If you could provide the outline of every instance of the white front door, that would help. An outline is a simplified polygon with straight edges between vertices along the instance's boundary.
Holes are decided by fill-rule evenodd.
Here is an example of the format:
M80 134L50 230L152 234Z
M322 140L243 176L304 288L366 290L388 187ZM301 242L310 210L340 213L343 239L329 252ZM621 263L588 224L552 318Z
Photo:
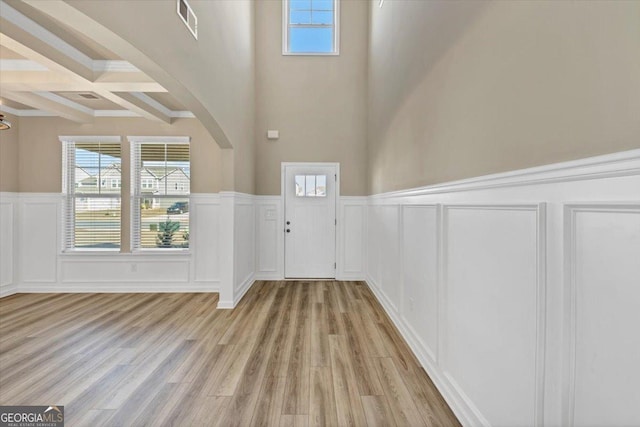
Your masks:
M338 179L338 164L283 164L283 186L285 197L285 222L284 226L285 236L285 278L335 278L336 246L336 203Z

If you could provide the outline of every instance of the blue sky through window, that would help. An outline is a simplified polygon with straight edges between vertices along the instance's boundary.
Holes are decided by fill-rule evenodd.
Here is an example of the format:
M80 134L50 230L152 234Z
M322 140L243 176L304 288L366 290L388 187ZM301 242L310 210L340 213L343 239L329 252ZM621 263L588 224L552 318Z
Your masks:
M287 51L291 53L331 53L335 51L334 44L334 4L334 0L290 0L288 3L288 42Z

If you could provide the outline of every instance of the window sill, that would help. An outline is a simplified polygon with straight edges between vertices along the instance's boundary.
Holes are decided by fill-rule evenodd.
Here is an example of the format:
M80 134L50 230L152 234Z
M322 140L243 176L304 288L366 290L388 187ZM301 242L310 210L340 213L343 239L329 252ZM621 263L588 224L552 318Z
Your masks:
M191 251L188 249L181 249L175 248L177 249L141 249L132 251L129 255L137 256L152 255L154 256L160 254L166 254L186 256L190 255Z
M172 255L170 256L188 257L192 253L188 250L175 249L175 250L170 249L158 250L148 249L150 250L145 250L130 252L121 252L118 250L90 250L68 251L64 251L60 253L60 257L114 257L125 258L130 257L135 258L149 256L165 256Z
M329 52L325 53L323 52L313 53L309 52L309 53L288 52L283 52L282 55L285 56L340 56L339 52Z

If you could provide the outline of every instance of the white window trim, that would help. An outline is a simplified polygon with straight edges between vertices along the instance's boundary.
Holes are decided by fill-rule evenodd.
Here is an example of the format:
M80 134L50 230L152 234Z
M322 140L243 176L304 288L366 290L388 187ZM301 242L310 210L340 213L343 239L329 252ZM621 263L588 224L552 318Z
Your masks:
M120 136L109 135L105 136L87 135L65 135L57 137L63 146L62 172L63 176L62 178L63 194L64 199L63 204L62 227L63 238L62 241L62 254L85 253L120 253L122 249L122 242L120 242L120 248L82 248L68 247L67 245L70 239L67 221L69 217L68 211L69 207L68 199L70 196L70 190L73 189L73 196L75 199L75 181L72 186L69 175L68 154L69 143L116 143L121 144L122 140ZM100 197L120 198L122 204L122 188L119 195L113 194L105 194ZM97 182L98 187L101 182ZM121 219L121 228L122 226L122 217Z
M177 0L176 11L178 15L182 21L196 40L198 39L198 20L196 15L192 8L186 0ZM180 12L180 4L183 3L187 8L187 19L184 18ZM193 17L193 23L191 24L188 20L189 17Z
M130 244L131 253L136 254L154 253L155 254L177 254L175 253L188 254L191 250L191 245L187 248L146 248L136 247L136 243L140 241L139 230L135 228L138 222L135 218L138 213L135 202L137 197L142 197L142 195L136 193L140 191L138 184L138 178L136 168L136 154L139 146L145 143L156 143L179 144L190 145L191 137L187 136L170 136L166 137L160 136L128 136L126 137L130 144ZM175 198L175 195L158 196L153 197L164 198ZM191 193L188 197L191 206Z
M333 0L334 4L334 52L291 52L288 50L289 42L289 0L282 0L282 55L287 56L340 56L340 0Z

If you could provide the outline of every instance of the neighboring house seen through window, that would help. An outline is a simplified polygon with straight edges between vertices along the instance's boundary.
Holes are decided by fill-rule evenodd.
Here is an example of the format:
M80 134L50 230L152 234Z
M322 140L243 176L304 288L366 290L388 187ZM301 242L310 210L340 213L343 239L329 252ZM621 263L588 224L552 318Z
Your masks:
M190 152L188 143L134 141L132 145L132 163L133 189L132 211L133 249L185 249L189 247L189 205L190 183Z
M65 197L65 250L83 249L88 250L118 250L121 245L121 148L120 142L88 142L63 140L64 166L63 171L64 177L63 181ZM117 185L106 186L108 181Z
M283 0L283 54L288 55L337 55L339 51L339 0Z

